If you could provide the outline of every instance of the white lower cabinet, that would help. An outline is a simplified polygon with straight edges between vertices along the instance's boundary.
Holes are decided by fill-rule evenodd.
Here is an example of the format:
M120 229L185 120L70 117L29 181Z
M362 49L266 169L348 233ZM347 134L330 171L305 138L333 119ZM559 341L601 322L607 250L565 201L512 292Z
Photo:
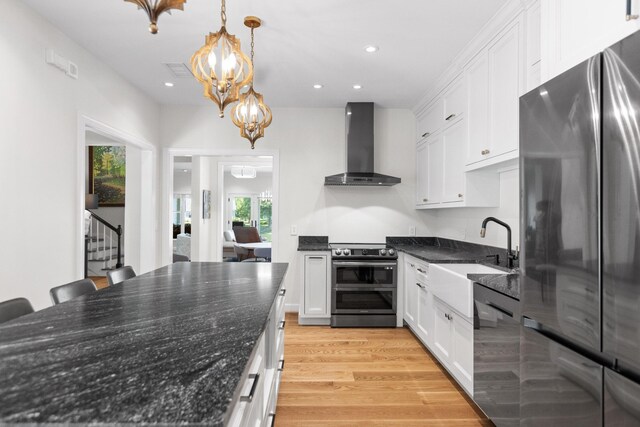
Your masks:
M277 400L282 370L284 366L284 333L285 321L284 298L286 291L281 289L272 308L266 329L261 336L249 363L249 367L241 383L240 398L233 408L227 425L233 427L254 427L271 426L276 413Z
M434 341L433 350L440 361L463 387L471 397L473 393L473 324L471 319L461 315L454 310L448 305L436 297L434 302L435 310L434 333Z
M418 288L418 302L416 329L419 336L424 343L428 346L432 345L433 341L434 321L434 315L433 296L432 291L429 287L426 277L428 267L420 265L417 265L416 270L416 284Z
M447 306L438 299L436 298L434 302L435 315L434 326L434 342L433 349L440 361L445 363L451 359L452 336L451 327L452 329L451 322L449 318L449 311Z
M416 322L418 307L418 288L416 285L416 261L410 257L405 257L404 266L404 295L405 299L404 304L404 319L410 326L414 327L416 326Z
M299 324L308 325L327 325L330 323L331 301L331 257L330 252L302 252L299 259L302 266L302 288L299 312Z
M473 326L472 319L469 319L452 312L452 336L451 345L452 349L451 368L455 377L463 386L472 397L473 390Z
M434 266L405 254L403 263L404 291L404 320L414 333L465 390L471 397L473 393L473 319L458 311L440 298L450 296L444 294L438 295L442 288L437 286L433 279ZM470 298L469 294L461 295L461 298Z

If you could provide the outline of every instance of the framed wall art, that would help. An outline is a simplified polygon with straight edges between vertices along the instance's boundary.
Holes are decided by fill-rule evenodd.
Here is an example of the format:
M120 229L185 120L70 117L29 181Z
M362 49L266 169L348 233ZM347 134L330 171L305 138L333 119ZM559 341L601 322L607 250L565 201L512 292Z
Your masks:
M122 146L88 146L88 193L97 194L99 202L99 207L122 207L125 205L126 163L126 147Z

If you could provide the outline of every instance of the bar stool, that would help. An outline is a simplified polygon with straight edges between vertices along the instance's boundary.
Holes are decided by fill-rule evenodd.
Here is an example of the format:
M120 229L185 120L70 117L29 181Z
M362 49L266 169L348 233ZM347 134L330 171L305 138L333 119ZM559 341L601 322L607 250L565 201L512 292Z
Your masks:
M25 298L16 298L14 299L8 300L0 303L0 323L3 323L9 321L27 314L33 313L34 310L30 302Z
M119 283L131 278L136 277L136 273L131 266L125 266L119 269L113 270L107 272L107 278L109 286L112 286Z
M56 305L86 294L97 290L95 283L90 279L82 279L72 282L50 289L50 295L54 305Z

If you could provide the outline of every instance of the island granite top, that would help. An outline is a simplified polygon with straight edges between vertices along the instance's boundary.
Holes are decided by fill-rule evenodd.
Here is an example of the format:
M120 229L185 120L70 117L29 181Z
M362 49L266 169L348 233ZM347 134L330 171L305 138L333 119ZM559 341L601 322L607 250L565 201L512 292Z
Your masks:
M24 422L73 423L168 423L220 425L224 423L227 412L238 397L240 381L257 342L266 326L270 310L287 270L286 263L184 263L170 265L110 287L0 325L0 421L7 423Z

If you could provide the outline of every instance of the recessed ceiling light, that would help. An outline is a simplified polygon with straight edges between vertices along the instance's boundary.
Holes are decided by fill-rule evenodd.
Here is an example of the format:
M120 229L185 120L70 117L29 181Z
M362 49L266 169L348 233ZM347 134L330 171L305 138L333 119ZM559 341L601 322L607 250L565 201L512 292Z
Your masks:
M353 87L353 89L358 90L362 89L362 86L358 84L354 84Z
M163 84L167 87L173 87L174 85L174 83L170 82L166 82Z
M368 53L374 53L378 51L380 49L376 46L372 45L369 45L364 48L364 50Z
M321 84L314 84L313 87L315 89L319 89L323 88L323 85Z

